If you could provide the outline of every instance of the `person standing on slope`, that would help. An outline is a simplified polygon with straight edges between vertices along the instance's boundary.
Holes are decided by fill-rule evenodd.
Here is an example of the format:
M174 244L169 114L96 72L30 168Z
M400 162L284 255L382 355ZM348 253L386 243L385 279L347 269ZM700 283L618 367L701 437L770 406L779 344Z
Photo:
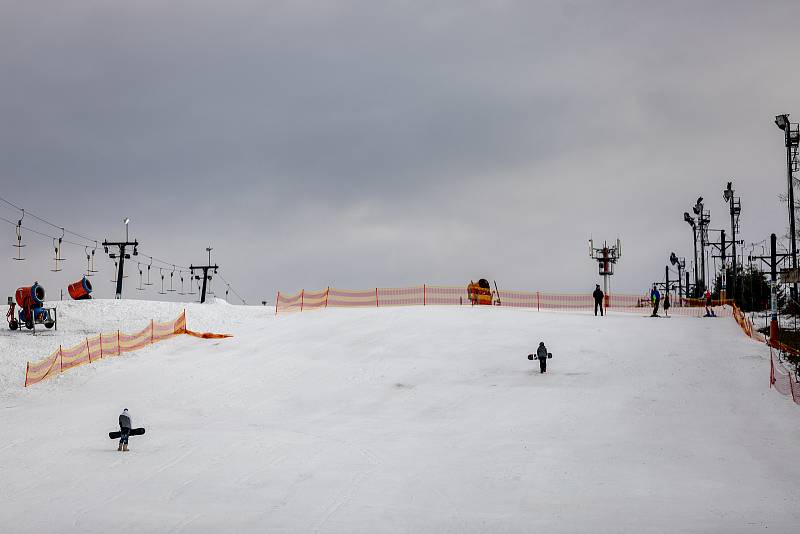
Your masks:
M540 343L537 349L535 357L533 359L539 360L540 368L540 373L546 373L546 364L548 358L552 358L552 354L549 354L545 345L544 342L540 342Z
M594 303L594 315L597 316L599 307L601 317L603 314L603 308L604 292L600 289L600 285L596 284L596 288L593 293Z
M118 451L128 451L128 440L132 426L131 418L127 408L125 408L119 417L120 435L121 433L118 449Z
M653 304L653 311L651 317L658 317L658 311L661 297L659 292L655 284L654 284L650 293L651 300Z
M712 296L711 291L707 289L705 293L705 305L706 317L714 317L716 316L712 306Z
M664 297L663 307L665 315L666 316L668 317L668 311L671 306L670 298L669 296L669 292L667 292Z

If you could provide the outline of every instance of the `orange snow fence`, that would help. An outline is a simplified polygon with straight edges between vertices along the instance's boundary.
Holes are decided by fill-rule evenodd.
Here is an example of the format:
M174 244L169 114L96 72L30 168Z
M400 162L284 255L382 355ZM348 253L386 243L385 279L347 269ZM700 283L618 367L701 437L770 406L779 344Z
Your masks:
M466 284L461 286L424 285L401 288L375 288L356 290L329 288L314 291L304 290L290 295L278 292L276 298L276 313L309 311L331 307L373 307L447 305L471 305ZM591 311L595 308L592 294L574 294L507 290L491 291L496 305L506 307L564 311ZM653 309L649 297L641 295L620 295L614 294L607 297L604 309L615 311L649 314ZM705 313L704 303L700 305L698 300L674 299L668 313L678 315L700 316ZM727 301L713 301L713 306L717 315L727 316L733 312Z
M734 305L733 316L736 321L747 336L760 342L766 343L769 347L770 353L770 388L774 387L777 391L783 395L790 396L795 403L800 405L800 384L792 374L774 354L775 350L784 353L788 353L796 356L800 356L800 351L786 345L777 340L773 340L756 330L752 322L738 307Z
M227 334L198 333L186 330L186 314L184 310L175 320L167 322L156 322L152 320L145 328L138 332L130 334L119 331L104 333L88 338L71 347L66 348L61 346L49 356L37 362L28 362L26 369L25 387L42 381L64 372L72 368L106 358L137 350L160 341L184 334L202 338L211 338L232 337Z

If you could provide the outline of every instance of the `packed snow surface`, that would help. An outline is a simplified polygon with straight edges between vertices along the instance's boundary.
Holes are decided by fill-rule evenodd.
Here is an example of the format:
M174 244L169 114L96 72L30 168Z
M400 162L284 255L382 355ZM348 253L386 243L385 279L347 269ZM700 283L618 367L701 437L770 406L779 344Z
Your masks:
M18 533L205 532L594 532L796 532L800 525L800 411L791 401L768 388L769 358L764 346L746 338L732 319L650 318L625 313L606 317L484 307L421 307L316 311L275 317L274 309L216 304L187 306L189 329L233 333L234 339L206 340L181 336L133 353L86 365L24 390L24 363L98 332L141 329L149 319L172 320L184 307L173 303L100 301L59 303L59 331L37 334L3 331L0 341L0 531ZM106 433L117 429L117 415L128 407L135 426L145 426L147 434L131 438L130 453L118 452ZM527 357L542 339L554 356L543 376Z

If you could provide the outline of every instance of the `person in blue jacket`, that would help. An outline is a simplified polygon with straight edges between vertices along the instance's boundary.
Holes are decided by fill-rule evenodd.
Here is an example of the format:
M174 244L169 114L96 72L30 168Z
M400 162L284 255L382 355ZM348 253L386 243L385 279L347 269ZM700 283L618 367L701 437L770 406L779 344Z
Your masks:
M660 293L655 284L654 284L650 293L650 297L653 304L653 311L651 317L658 317L658 311L660 303L661 297Z

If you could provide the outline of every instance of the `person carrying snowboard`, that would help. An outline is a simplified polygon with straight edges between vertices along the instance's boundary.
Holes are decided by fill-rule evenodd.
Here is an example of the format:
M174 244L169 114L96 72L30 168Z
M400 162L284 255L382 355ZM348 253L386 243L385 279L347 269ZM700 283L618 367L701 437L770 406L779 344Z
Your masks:
M603 315L603 308L604 292L600 289L600 285L596 284L596 288L593 293L594 303L594 314L596 317L599 309L601 317Z
M128 440L132 426L131 418L127 408L125 408L119 417L120 434L120 439L118 449L118 451L128 451Z
M666 316L668 317L668 311L671 306L670 298L669 297L669 293L666 293L664 298L663 307L665 315Z
M546 373L546 363L548 358L552 358L552 355L548 353L547 349L544 342L540 342L535 355L533 359L539 360L540 368L540 373Z
M658 317L658 311L661 297L659 292L655 284L654 284L650 293L651 300L653 304L653 311L651 317Z

